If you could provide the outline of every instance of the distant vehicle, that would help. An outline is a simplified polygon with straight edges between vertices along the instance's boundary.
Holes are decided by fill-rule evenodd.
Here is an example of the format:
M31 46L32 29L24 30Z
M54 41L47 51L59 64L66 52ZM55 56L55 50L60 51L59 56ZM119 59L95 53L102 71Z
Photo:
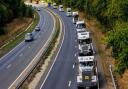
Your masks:
M83 57L79 56L78 58L78 62L77 65L78 63L77 68L77 87L78 89L81 88L89 89L93 87L94 89L98 89L98 77L97 66L96 59L95 61L94 56L85 56Z
M26 33L25 38L25 42L32 41L33 39L33 37L32 33Z
M83 21L77 21L76 24L77 29L81 29L86 28L85 22Z
M38 11L40 11L40 8L37 8Z
M59 5L59 11L62 12L64 11L63 5Z
M53 8L56 9L57 9L57 4L55 3L53 3Z
M40 31L40 27L38 25L35 29L35 31Z
M46 2L42 0L41 2L44 3Z
M72 12L73 20L74 25L78 20L79 16L78 14L78 11L74 12Z
M68 16L72 16L71 8L67 8L66 16L67 15Z
M51 2L48 2L48 7L51 7Z

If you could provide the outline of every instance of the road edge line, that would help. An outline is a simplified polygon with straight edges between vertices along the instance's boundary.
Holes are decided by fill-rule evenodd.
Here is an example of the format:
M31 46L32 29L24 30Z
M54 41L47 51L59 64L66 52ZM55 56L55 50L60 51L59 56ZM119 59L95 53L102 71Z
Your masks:
M62 26L63 26L64 26L64 34L62 40L62 42L60 46L56 56L55 57L55 58L47 74L43 82L40 87L40 89L42 89L42 88L46 81L55 63L59 54L63 44L65 35L65 26L63 21L61 17L59 15L52 11L59 19L60 23L61 21L61 26L60 26L63 31ZM62 25L62 24L63 24L63 25Z

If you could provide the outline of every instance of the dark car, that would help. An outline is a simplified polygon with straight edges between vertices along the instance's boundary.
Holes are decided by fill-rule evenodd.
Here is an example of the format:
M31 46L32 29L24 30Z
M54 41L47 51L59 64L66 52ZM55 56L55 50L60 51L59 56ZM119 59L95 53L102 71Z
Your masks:
M35 31L40 31L40 27L37 26L35 29Z

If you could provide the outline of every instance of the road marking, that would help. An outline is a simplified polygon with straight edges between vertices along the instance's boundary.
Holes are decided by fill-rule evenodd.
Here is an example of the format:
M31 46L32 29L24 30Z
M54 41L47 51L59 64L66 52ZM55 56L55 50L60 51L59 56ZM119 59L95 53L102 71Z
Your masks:
M23 54L22 52L19 56L21 56L19 57L23 56Z
M9 69L12 65L10 64L5 68Z
M77 48L77 46L74 47Z
M74 56L75 56L76 58L77 54L76 52Z
M74 63L72 68L74 69L75 66Z
M71 81L69 81L68 85L70 88L71 84Z
M44 84L45 83L56 61L62 47L62 45L64 41L64 37L65 37L65 26L63 21L59 15L57 15L60 18L59 20L60 20L60 22L63 22L60 24L61 26L60 26L62 30L62 23L64 27L64 33L63 33L64 34L62 39L62 42L57 53L57 55L56 55L55 60L53 61L53 63L49 70L40 88L40 89L42 89L43 86ZM54 12L53 13L54 13ZM60 19L61 19L61 20Z

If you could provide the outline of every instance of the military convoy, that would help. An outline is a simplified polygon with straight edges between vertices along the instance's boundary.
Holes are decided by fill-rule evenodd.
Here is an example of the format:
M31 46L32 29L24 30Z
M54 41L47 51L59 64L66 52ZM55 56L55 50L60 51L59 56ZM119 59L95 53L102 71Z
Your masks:
M77 85L78 89L80 88L84 88L86 89L95 87L93 88L96 89L98 88L98 79L97 64L97 60L95 59L94 52L95 54L94 49L92 44L92 40L90 32L86 29L86 26L84 21L77 21L76 24L77 35L78 45L79 52L77 60Z
M90 88L98 89L98 76L97 65L97 61L94 55L95 54L92 42L92 39L91 34L87 29L84 21L80 21L79 18L78 11L72 12L71 13L71 8L67 8L66 12L66 16L72 16L72 20L73 22L76 26L77 35L78 49L78 55L77 60L75 60L76 62L77 74L76 78L77 82L77 87L78 89L81 88L89 89ZM60 12L64 11L63 6L64 5L59 5L59 10ZM55 6L54 4L53 6Z

